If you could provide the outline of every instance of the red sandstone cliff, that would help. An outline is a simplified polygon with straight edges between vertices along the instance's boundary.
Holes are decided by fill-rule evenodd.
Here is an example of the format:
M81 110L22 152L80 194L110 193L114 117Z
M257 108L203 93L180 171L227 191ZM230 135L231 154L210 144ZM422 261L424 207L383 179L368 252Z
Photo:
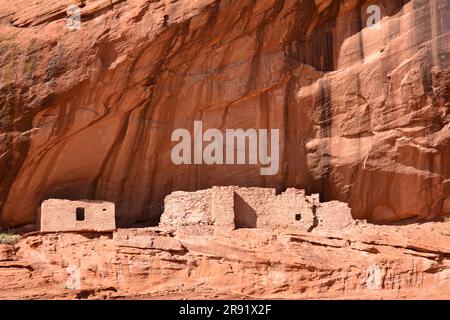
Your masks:
M47 198L98 199L116 202L119 225L126 226L138 222L154 225L161 215L164 196L175 190L197 190L219 185L298 187L327 199L348 202L354 217L383 222L414 218L424 219L450 214L450 73L449 66L450 3L445 0L190 0L177 1L141 0L77 0L14 1L0 0L0 226L17 226L35 222L36 208ZM379 226L351 219L346 205L316 208L316 200L304 204L307 210L297 217L297 207L271 191L272 204L258 208L261 219L250 228L247 219L223 229L221 211L209 209L205 190L193 195L193 207L183 192L165 199L174 206L166 211L160 227L118 230L112 233L37 233L24 235L17 244L0 244L0 298L445 298L450 299L449 221ZM170 159L170 133L177 128L192 128L193 120L202 120L205 128L279 128L281 133L281 166L277 176L261 176L258 166L175 166ZM82 29L70 31L66 26L66 8L73 3L82 6ZM368 4L379 4L383 18L379 29L366 27ZM236 202L236 212L245 204Z
M306 0L156 1L88 0L82 7L82 28L70 32L66 27L66 7L79 1L0 1L0 225L18 225L34 222L36 208L49 197L102 199L116 202L120 225L141 222L153 223L158 220L164 196L175 190L193 190L218 185L296 187L319 193L326 200L336 199L349 203L355 217L378 221L390 221L413 217L427 218L450 213L450 144L449 103L450 83L449 60L450 4L447 0L425 1L379 0L383 18L380 29L366 29L368 1L346 0ZM281 169L277 176L261 177L256 166L174 166L170 160L170 134L174 128L191 128L193 120L201 120L209 128L281 128Z
M68 233L38 234L25 236L17 245L0 245L0 299L70 299L176 298L204 299L223 298L237 299L254 298L299 299L303 298L364 299L450 299L450 248L448 244L450 223L431 223L403 226L377 226L361 223L331 232L322 228L315 228L312 232L262 229L242 229L212 233L193 227L122 229L113 234Z

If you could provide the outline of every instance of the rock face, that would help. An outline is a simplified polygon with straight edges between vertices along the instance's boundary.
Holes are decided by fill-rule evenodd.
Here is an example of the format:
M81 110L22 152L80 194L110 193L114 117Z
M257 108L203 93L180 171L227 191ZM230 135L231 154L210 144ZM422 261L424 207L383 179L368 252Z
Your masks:
M405 299L409 298L450 299L450 248L449 244L450 222L433 222L403 226L380 226L355 222L337 229L328 229L327 224L309 231L278 228L275 232L268 228L217 229L208 229L208 225L154 227L137 229L121 229L113 233L62 233L25 235L17 245L0 245L0 299L49 299L72 298L76 299L163 298L290 298L294 299L309 298Z
M426 218L450 213L450 80L449 61L450 1L398 0L361 1L351 0L239 0L155 1L89 0L84 2L47 0L38 2L0 0L0 226L14 226L34 222L37 208L44 199L52 198L105 200L116 202L119 226L140 222L156 224L163 209L163 197L175 190L200 190L216 185L261 186L278 188L297 187L323 196L323 200L340 200L349 204L354 217L383 222L415 217ZM170 158L172 130L179 128L191 128L194 120L202 120L205 128L280 128L281 169L275 176L261 176L257 165L174 165ZM71 4L81 4L81 30L69 30L66 25L66 8ZM367 28L367 6L375 2L381 8L382 20L378 28ZM108 240L114 253L118 250L116 240Z

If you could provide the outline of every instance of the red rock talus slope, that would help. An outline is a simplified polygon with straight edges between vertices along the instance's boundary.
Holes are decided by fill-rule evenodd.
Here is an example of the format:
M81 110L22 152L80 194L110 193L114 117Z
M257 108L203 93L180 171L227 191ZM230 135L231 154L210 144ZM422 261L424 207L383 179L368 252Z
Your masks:
M241 0L155 1L87 0L82 7L82 29L71 31L66 28L66 7L78 1L0 0L0 225L18 225L33 222L39 203L49 197L102 199L117 202L120 225L126 225L137 221L156 222L160 214L163 197L174 190L193 190L218 185L297 187L349 203L355 217L378 221L390 221L413 217L425 218L450 213L449 35L450 3L446 0L382 0L378 1L336 0ZM193 120L202 120L206 128L279 128L281 133L281 169L277 175L261 177L256 166L174 166L170 160L170 135L174 128L192 128ZM380 29L366 29L368 3L380 5L383 18Z
M337 233L318 228L311 232L282 230L242 229L212 233L195 227L127 229L121 229L112 235L62 233L26 236L16 245L0 245L0 299L76 298L80 299L125 298L290 298L296 299L303 298L374 298L409 299L413 298L450 299L450 250L449 245L450 223L430 223L402 226L377 226L361 223L349 226Z

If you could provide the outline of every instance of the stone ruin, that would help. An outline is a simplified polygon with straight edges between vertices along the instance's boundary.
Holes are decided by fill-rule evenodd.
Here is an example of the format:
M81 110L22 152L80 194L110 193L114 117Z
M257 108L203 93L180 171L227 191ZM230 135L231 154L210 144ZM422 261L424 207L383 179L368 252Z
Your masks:
M176 191L165 197L163 213L160 220L160 226L182 227L187 226L205 226L212 227L216 230L231 230L243 228L288 229L310 231L314 229L340 230L354 223L350 209L346 203L335 201L320 203L318 194L306 195L304 190L290 188L279 194L272 188L225 186L192 192ZM115 219L115 208L114 203L101 201L85 200L74 201L57 199L50 199L43 202L39 211L38 218L39 231L47 232L82 231L109 232L116 230Z
M351 210L346 203L335 201L320 203L318 194L306 195L304 190L290 188L278 195L275 188L244 187L228 186L226 187L214 187L209 189L192 192L177 191L167 196L164 202L165 208L160 220L160 226L212 226L216 229L229 230L246 228L294 229L298 230L311 231L316 228L331 230L340 230L355 222L351 215Z
M73 201L58 199L50 199L43 202L38 213L38 230L45 232L83 231L106 232L110 232L116 230L115 219L115 207L114 203L102 201L86 200Z

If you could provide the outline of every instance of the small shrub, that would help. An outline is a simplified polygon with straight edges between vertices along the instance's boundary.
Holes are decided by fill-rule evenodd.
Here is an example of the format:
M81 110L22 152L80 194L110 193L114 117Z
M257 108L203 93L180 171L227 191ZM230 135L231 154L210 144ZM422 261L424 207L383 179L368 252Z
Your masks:
M450 236L450 216L446 217L444 219L445 225L444 223L444 228L440 233L445 236Z
M13 244L19 241L20 237L20 235L16 235L7 233L0 233L0 244Z

